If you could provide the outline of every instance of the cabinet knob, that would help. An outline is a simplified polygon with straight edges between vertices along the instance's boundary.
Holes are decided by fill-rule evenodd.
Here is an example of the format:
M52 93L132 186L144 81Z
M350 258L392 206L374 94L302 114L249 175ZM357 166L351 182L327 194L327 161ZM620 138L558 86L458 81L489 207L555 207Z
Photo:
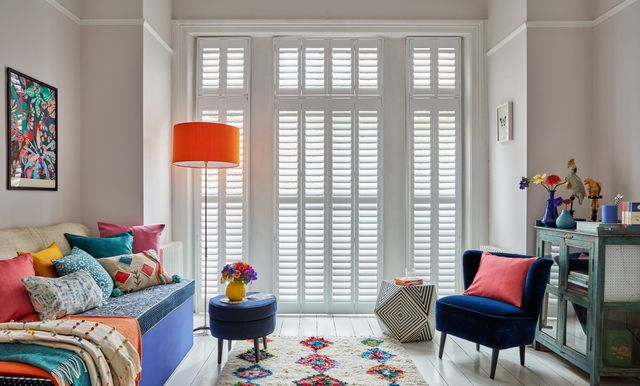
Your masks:
M565 235L565 239L573 239L574 235L570 234L566 234L568 235Z

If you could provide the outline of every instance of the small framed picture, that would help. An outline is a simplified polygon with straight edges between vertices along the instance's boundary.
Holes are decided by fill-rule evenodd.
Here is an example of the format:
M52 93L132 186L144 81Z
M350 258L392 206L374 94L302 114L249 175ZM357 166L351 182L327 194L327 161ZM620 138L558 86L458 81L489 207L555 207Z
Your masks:
M512 106L512 102L508 102L501 105L497 107L497 141L501 143L509 141L513 139L513 131Z

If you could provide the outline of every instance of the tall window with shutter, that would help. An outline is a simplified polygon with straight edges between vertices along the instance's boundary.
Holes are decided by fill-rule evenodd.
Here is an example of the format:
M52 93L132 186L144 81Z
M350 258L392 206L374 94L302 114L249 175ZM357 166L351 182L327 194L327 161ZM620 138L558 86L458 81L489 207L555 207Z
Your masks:
M408 38L408 73L409 104L407 121L408 127L407 145L410 171L409 206L408 249L412 265L417 274L438 286L439 295L455 294L458 280L461 201L461 126L460 111L461 89L460 38Z
M327 312L354 312L370 310L375 302L377 285L381 274L381 175L380 170L381 128L381 77L382 39L313 39L279 38L274 40L276 77L275 91L276 111L276 221L274 241L275 270L280 309L284 311Z
M211 297L220 292L219 273L225 262L242 259L246 250L245 214L247 210L246 197L248 178L245 167L248 163L248 149L249 95L249 46L250 42L248 38L198 38L197 43L197 88L196 113L195 120L227 123L240 128L241 139L240 148L241 162L238 168L217 170L212 168L202 172L196 180L196 186L194 190L198 196L196 201L200 203L199 224L197 235L200 247L200 280L198 284L200 292L204 288L203 284L207 282L207 296ZM208 248L208 267L206 278L204 272L205 260L204 241L206 237ZM204 196L208 197L208 208L206 217L204 209ZM203 235L205 222L208 227L208 233ZM205 190L205 178L207 183L209 189Z

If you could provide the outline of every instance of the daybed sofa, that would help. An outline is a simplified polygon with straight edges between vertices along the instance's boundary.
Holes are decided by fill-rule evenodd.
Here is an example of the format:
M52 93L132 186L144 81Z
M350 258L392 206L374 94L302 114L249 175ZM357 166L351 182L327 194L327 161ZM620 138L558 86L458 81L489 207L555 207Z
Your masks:
M85 312L86 315L114 316L127 316L135 318L139 323L142 335L142 373L140 382L141 386L159 386L163 385L193 345L194 281L184 279L179 283L152 287L141 291L110 298L105 305ZM0 230L0 260L16 257L16 251L40 251L55 241L66 256L71 250L63 233L69 233L88 236L90 231L86 226L76 223L64 223L45 227L31 227Z

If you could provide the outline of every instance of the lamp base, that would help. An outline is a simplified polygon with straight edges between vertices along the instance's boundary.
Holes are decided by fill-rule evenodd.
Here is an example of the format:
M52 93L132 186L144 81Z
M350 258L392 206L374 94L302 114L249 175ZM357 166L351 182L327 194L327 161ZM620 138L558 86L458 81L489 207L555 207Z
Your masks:
M205 331L205 335L207 334L210 329L209 326L205 325L203 326L201 326L194 328L193 332L204 331Z

